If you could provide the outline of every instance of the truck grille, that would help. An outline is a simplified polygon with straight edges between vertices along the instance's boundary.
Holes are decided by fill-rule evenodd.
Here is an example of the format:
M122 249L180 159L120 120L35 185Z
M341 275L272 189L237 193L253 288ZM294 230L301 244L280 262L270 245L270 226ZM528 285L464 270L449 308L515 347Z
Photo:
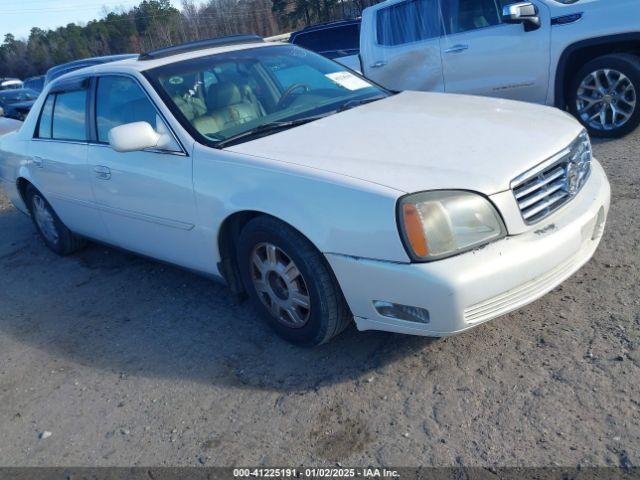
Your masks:
M537 223L557 210L572 199L580 191L590 175L592 154L590 141L587 133L583 132L570 146L559 154L519 176L510 184L525 223L530 225Z

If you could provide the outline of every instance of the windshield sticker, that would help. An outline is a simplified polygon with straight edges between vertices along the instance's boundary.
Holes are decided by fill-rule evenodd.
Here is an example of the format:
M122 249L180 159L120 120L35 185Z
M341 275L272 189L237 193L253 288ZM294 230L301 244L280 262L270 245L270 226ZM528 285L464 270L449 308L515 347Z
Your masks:
M370 84L358 77L346 71L341 72L337 72L324 75L338 85L351 91L354 91L370 87Z

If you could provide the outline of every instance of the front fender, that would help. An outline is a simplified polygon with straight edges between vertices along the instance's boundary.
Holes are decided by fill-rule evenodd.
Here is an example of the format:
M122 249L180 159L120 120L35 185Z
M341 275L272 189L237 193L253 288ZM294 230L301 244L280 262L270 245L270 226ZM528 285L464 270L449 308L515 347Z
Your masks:
M220 227L226 218L240 211L254 211L266 213L291 225L308 238L321 252L405 263L409 260L399 235L396 220L396 202L402 193L389 188L304 167L197 146L194 152L194 185L200 221L211 237L217 239Z

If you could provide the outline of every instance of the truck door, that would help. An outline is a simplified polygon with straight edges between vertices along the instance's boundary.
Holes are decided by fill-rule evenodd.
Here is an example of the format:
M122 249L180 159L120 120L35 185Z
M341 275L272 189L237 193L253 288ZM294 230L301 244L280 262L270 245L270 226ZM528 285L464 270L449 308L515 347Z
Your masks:
M523 24L505 24L502 19L503 7L517 0L442 0L442 15L444 27L444 35L442 41L442 59L446 92L461 93L505 98L545 104L549 85L550 41L550 15L547 8L541 3L536 3L540 14L541 28L527 32Z
M367 77L391 90L408 90L443 91L444 87L440 43L441 22L437 0L397 0L377 5L364 11L361 35L361 50L363 71Z

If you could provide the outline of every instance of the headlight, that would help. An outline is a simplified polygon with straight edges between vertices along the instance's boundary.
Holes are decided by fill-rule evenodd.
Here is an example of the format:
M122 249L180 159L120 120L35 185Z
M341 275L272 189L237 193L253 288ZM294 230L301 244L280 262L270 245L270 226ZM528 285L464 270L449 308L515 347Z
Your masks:
M401 233L406 247L414 261L427 261L440 259L461 253L500 239L506 237L506 228L499 214L490 202L480 195L464 191L434 191L410 195L402 198L399 203L399 210L398 214Z

